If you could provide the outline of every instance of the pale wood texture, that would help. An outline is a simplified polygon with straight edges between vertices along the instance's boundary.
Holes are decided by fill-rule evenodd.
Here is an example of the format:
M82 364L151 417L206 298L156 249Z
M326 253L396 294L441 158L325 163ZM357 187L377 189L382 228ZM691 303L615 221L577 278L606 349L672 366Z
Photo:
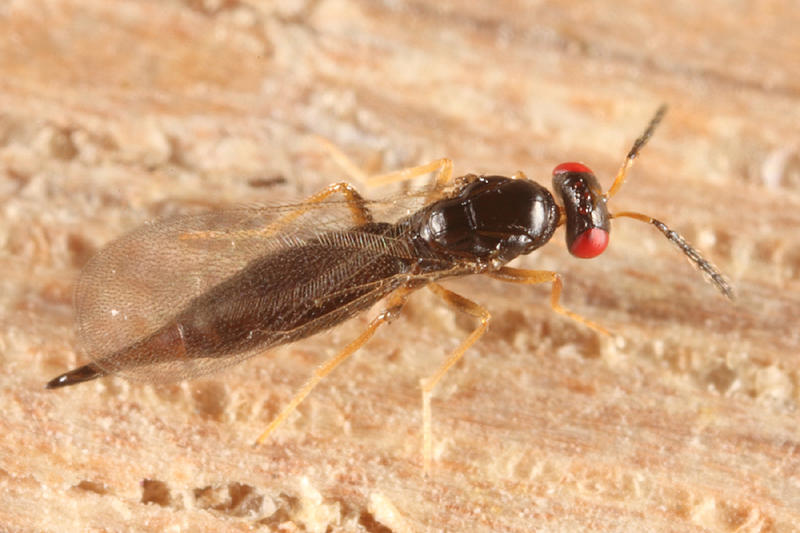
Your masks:
M519 2L325 0L276 2L202 1L11 0L0 5L0 354L0 531L238 530L337 531L797 531L800 520L800 356L797 317L800 313L800 11L795 0L676 2ZM471 317L455 317L428 292L415 293L406 312L321 385L267 444L253 448L252 441L318 363L356 336L376 310L339 328L201 381L165 387L131 384L115 377L55 392L42 389L46 380L84 361L71 328L71 292L81 266L98 247L150 218L240 202L272 202L300 198L343 176L312 135L326 136L369 170L391 170L448 155L459 172L512 173L518 169L547 184L552 166L566 160L584 160L607 186L626 151L661 101L672 108L612 206L649 213L686 234L732 278L740 298L732 304L720 297L655 230L630 219L615 224L609 251L596 261L573 260L564 249L562 236L519 266L560 270L565 280L564 304L618 334L611 342L551 312L545 287L518 287L475 277L446 285L485 305L495 316L490 331L445 378L433 401L435 467L429 479L422 476L419 383L475 325Z

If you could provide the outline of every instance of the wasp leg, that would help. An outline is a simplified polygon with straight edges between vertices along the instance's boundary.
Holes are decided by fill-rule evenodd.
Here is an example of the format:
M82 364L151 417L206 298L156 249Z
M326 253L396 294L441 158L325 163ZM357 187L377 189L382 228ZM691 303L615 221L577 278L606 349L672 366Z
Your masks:
M424 470L426 474L430 471L432 449L431 414L430 402L433 390L447 372L463 355L467 349L471 346L483 335L487 328L491 317L490 312L478 304L458 294L448 290L435 283L426 286L455 309L466 313L480 319L480 325L473 330L470 334L448 357L439 367L433 375L421 380L423 412L423 458Z
M494 272L488 273L490 277L507 282L527 284L552 283L551 300L551 306L553 310L574 320L587 326L604 335L612 335L609 331L603 327L563 307L560 303L560 296L562 288L562 283L560 275L557 272L520 269L508 267L502 267Z
M340 149L330 141L318 135L317 140L324 146L333 160L338 164L341 169L353 179L363 183L370 187L411 180L429 173L436 172L429 200L436 198L453 177L453 164L451 159L445 158L439 159L423 165L406 168L379 175L369 176Z
M180 240L221 238L228 239L241 239L261 237L269 237L281 230L281 228L298 218L332 195L338 193L344 195L353 218L354 226L362 225L373 221L373 217L366 204L365 200L352 185L346 182L339 182L330 185L321 191L308 198L294 210L290 212L262 228L232 231L202 231L188 232L180 236Z
M351 179L363 184L366 184L370 177L346 154L337 146L332 142L326 138L318 135L313 136L325 149L333 160Z
M373 217L366 204L365 200L352 185L346 182L339 182L330 185L321 191L311 196L300 206L294 211L282 217L265 228L274 228L273 231L278 231L280 227L291 222L311 209L314 205L323 201L333 194L341 194L345 197L355 225L362 225L373 221Z
M307 396L320 381L351 355L360 348L372 337L379 326L396 318L406 301L412 289L402 288L396 291L389 301L385 310L370 322L365 331L333 357L317 368L312 376L272 421L258 438L255 444L263 444L274 430L284 422L287 418Z
M436 172L428 200L430 201L438 197L443 189L451 182L453 175L453 163L451 159L447 158L441 158L420 166L410 167L384 174L370 177L367 181L368 186L377 186L392 183L411 180L415 178L432 172Z

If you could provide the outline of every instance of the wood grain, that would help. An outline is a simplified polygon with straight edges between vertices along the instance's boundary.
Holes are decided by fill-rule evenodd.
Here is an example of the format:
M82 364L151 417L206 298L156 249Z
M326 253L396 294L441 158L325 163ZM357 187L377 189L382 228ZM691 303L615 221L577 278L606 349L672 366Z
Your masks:
M793 0L750 2L522 2L321 0L273 2L222 0L153 1L36 0L0 6L0 306L0 531L242 530L321 531L796 531L800 518L800 339L796 331L800 307L800 49L800 12ZM304 197L343 176L313 136L328 137L369 171L389 170L448 156L458 172L525 173L546 184L552 167L565 160L583 160L607 187L630 144L662 101L672 108L611 207L648 212L686 235L731 277L739 296L733 305L719 296L656 231L635 221L620 220L606 255L590 262L570 258L557 234L553 244L518 262L522 267L556 269L565 277L563 304L616 332L611 340L551 313L545 287L516 287L477 277L447 284L489 308L494 318L490 331L444 379L433 400L435 468L428 478L421 473L419 383L474 326L472 319L454 315L424 291L413 297L406 312L320 386L266 446L252 447L253 439L319 363L357 335L378 309L337 329L201 381L156 387L111 378L60 391L44 391L45 381L85 360L72 330L71 292L80 268L101 245L150 218L237 203L279 202Z

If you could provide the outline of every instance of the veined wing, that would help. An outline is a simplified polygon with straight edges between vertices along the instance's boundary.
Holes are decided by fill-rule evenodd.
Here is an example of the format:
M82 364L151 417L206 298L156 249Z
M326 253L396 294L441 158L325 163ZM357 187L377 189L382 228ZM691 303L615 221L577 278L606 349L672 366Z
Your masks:
M396 283L386 262L392 258L408 260L410 251L402 235L382 235L354 230L353 214L348 203L337 199L318 203L223 210L196 215L180 216L143 225L104 247L84 268L77 286L75 300L77 327L82 348L104 370L147 381L170 381L200 375L237 362L272 346L302 337L338 323L384 296ZM131 357L129 348L154 335L188 308L206 300L213 305L220 289L257 263L282 265L281 272L269 272L258 278L268 285L256 289L267 294L247 294L249 281L241 287L242 305L263 305L273 316L286 318L279 323L259 325L260 342L209 357L190 353L181 361L173 357L164 364L155 353L142 352L133 363L122 359ZM398 218L413 210L420 197L415 196L366 204L379 217ZM348 293L347 306L339 315L309 316L308 302L323 303L341 298L343 286L354 292ZM288 257L310 243L315 243L315 253L292 265L290 261L270 262L270 258ZM381 281L364 274L376 268L383 269ZM297 327L305 319L305 331ZM229 299L233 287L225 293Z

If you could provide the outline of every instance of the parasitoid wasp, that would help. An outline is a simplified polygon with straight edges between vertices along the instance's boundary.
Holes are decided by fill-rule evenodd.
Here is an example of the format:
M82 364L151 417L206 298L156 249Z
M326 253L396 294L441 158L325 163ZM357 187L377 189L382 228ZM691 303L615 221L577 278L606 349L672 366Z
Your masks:
M92 362L54 378L46 386L51 389L72 385L111 374L152 382L165 382L197 377L234 364L272 348L302 339L337 325L385 298L385 309L371 321L364 332L320 366L259 437L261 444L327 374L363 345L381 325L395 319L412 292L425 286L455 309L476 317L480 323L422 384L424 465L428 470L431 456L431 394L444 375L488 328L490 312L478 304L439 285L438 280L480 273L502 281L525 284L551 283L551 308L605 335L606 329L560 306L561 278L555 271L513 269L506 264L547 244L558 227L565 224L567 248L575 257L590 258L600 255L608 245L611 219L626 217L652 224L677 246L722 294L733 299L732 288L719 271L679 234L651 216L629 211L610 213L606 204L619 191L633 163L667 111L662 105L629 151L610 188L604 193L594 173L582 163L568 162L554 167L552 182L558 203L547 189L518 172L511 177L468 174L454 179L452 160L444 159L372 178L372 183L383 184L436 173L430 189L385 201L367 201L347 182L336 183L296 205L233 209L177 217L143 225L102 248L84 268L77 285L75 301L78 336ZM333 151L345 168L352 166L343 155Z

